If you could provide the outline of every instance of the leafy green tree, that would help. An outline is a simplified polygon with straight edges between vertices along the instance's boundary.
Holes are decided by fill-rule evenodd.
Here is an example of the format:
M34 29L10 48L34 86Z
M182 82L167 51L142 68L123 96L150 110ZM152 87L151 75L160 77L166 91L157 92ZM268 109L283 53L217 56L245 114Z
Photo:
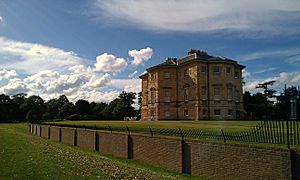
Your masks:
M71 115L76 113L76 109L73 103L71 102L65 104L60 108L58 116L60 119L65 119Z
M95 105L92 105L91 110L92 108L92 113L95 117L95 119L104 119L103 111L108 104L101 102L99 103L95 103Z
M46 105L45 107L44 100L39 96L33 95L26 99L23 105L27 113L26 117L27 117L29 112L32 111L31 113L32 115L31 117L35 116L39 119L41 120L42 118L42 116L46 110ZM29 120L28 118L27 120Z
M88 101L81 99L79 100L75 103L76 110L78 114L83 115L87 115L91 113L90 105Z
M15 117L14 115L14 111L16 107L16 105L14 101L10 99L10 97L3 94L1 94L0 97L0 122L11 122L13 121Z
M12 96L12 100L15 102L15 106L16 106L14 110L15 118L17 120L21 122L25 122L26 120L26 116L27 112L25 108L24 104L27 98L26 99L27 94L23 93L20 93Z

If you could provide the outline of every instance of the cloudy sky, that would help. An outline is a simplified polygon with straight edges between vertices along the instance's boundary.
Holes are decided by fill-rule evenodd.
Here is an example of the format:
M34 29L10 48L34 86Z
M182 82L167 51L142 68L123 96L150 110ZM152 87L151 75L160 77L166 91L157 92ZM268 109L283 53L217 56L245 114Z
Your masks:
M75 0L0 0L0 93L11 95L18 93L36 94L47 100L65 94L72 101L82 98L92 101L104 101L108 102L118 96L122 90L140 92L140 81L137 77L144 72L146 68L162 62L168 57L184 57L190 48L205 50L211 55L227 57L233 59L246 66L244 74L246 84L244 90L255 92L255 84L269 80L276 80L275 89L281 91L285 83L291 85L300 85L300 0L194 0L187 1L175 0L91 0L87 1Z

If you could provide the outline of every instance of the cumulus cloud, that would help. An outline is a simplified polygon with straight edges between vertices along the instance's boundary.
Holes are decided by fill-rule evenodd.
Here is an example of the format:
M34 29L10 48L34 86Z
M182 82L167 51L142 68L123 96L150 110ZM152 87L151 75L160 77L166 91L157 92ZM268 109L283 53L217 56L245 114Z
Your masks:
M13 77L16 77L17 76L17 72L14 70L0 69L0 81L3 79L9 79Z
M75 53L71 51L67 51L57 48L50 47L39 44L30 43L10 40L2 37L0 37L0 55L1 57L0 61L1 67L10 69L14 69L23 73L28 74L33 74L45 70L56 70L63 71L67 70L71 66L83 63L84 59L78 57Z
M266 82L269 81L276 81L272 87L270 88L274 88L277 92L281 92L284 87L285 84L289 85L287 86L295 85L299 85L300 83L300 72L282 72L276 76L262 79L258 79L247 82L246 83L245 87L244 85L244 90L247 91L253 92L257 91L256 86L260 83Z
M128 64L127 63L125 59L121 58L116 58L114 55L110 54L104 53L98 56L97 56L95 65L95 69L96 71L109 72L119 72L126 68Z
M0 23L4 22L3 18L4 17L0 16Z
M278 31L286 33L300 33L295 30L300 25L292 22L299 21L300 2L296 0L232 0L229 4L227 0L210 1L204 0L192 0L188 1L166 0L162 1L156 0L152 1L144 0L133 0L129 1L113 0L96 0L94 6L96 15L104 16L110 22L114 21L119 24L122 23L130 24L136 27L147 29L167 31L186 31L193 32L222 30L224 29L241 31L246 30L252 30L273 32ZM285 28L288 26L292 26L295 28Z
M132 65L136 66L140 64L144 61L146 62L147 61L152 57L153 51L151 48L147 47L148 48L137 50L129 50L128 53L130 56L134 58L131 62Z

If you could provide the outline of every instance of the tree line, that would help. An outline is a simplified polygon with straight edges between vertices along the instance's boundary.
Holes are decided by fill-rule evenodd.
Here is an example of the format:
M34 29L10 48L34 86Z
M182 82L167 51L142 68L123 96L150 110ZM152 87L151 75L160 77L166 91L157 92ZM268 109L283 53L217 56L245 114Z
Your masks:
M136 93L123 91L118 97L109 103L99 102L89 102L83 99L79 99L74 103L69 101L65 95L62 95L58 98L51 99L47 101L43 100L40 96L34 95L27 97L27 95L23 93L17 94L12 96L8 96L4 94L0 94L0 123L9 122L27 122L27 121L36 123L36 122L53 120L58 119L81 120L120 120L126 117L133 117L139 115L139 110L137 110L133 107L134 101L136 97Z
M300 119L300 90L294 86L286 87L282 92L278 93L274 90L267 86L272 86L275 81L269 81L261 84L258 84L257 88L262 88L264 92L260 92L253 94L247 91L243 94L243 98L244 108L246 112L246 119L260 120L267 119Z

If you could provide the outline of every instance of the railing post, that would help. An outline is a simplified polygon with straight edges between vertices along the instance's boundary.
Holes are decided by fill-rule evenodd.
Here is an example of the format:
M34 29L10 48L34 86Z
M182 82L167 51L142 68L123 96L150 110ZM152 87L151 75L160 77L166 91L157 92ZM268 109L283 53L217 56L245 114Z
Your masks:
M184 139L184 135L182 130L181 129L180 127L179 130L182 140Z
M226 138L222 129L221 128L221 133L223 137L224 142L226 145Z
M289 119L287 119L286 122L287 136L287 144L289 150L290 148L290 143L289 130Z
M130 130L127 125L126 127L128 134L129 136L130 134Z
M112 134L112 130L111 126L108 126L108 127Z
M150 126L149 127L149 131L150 129L151 136L153 136L153 132Z

